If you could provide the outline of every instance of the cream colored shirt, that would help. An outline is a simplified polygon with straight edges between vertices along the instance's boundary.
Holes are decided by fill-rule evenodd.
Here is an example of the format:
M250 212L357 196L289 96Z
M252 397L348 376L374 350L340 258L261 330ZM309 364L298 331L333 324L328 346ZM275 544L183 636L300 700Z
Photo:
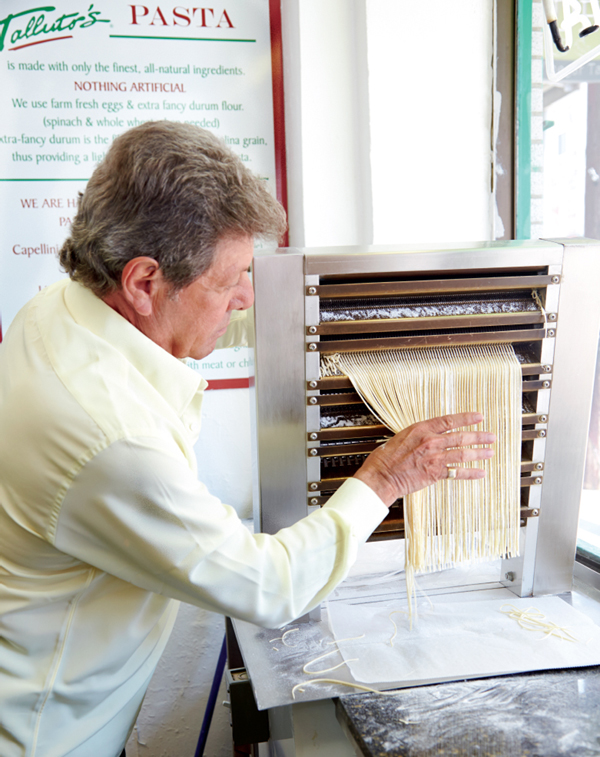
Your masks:
M388 511L371 489L355 478L346 483L324 508L275 535L250 534L232 509L211 495L197 478L194 446L199 430L204 379L156 345L83 286L63 280L40 293L19 313L0 348L0 756L10 757L115 757L123 748L175 619L179 600L274 628L287 623L319 603L346 574L358 548Z

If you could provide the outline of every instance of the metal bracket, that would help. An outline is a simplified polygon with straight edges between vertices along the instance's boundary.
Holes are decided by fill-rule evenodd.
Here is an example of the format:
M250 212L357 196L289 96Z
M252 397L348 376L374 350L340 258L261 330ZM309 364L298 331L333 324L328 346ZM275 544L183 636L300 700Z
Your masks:
M226 670L226 682L229 699L230 715L232 730L232 737L234 745L258 744L269 740L269 719L267 710L262 711L258 710L252 689L251 683L245 668Z

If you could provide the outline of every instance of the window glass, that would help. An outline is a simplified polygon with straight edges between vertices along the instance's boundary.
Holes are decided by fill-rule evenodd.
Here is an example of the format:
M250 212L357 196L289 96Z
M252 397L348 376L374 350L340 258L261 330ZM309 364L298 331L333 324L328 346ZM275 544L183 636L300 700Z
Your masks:
M544 141L543 176L543 237L550 238L579 236L600 239L600 59L596 57L560 80L550 80L552 69L545 68L543 90L543 129ZM600 569L600 372L597 367L581 506L580 524L578 535L578 559ZM600 44L600 29L584 36L598 38L595 44ZM555 62L558 53L553 52Z

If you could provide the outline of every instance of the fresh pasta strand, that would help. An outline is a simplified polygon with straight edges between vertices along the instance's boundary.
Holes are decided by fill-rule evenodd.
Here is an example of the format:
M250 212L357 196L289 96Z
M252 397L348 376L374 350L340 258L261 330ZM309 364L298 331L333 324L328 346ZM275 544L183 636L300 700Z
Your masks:
M398 628L395 622L392 618L393 615L399 613L408 615L408 611L398 610L390 612L388 617L394 628L393 633L389 640L390 646L394 647L394 640L398 632Z
M304 691L303 687L309 684L321 683L336 684L368 692L380 694L384 696L389 696L399 693L396 691L380 691L376 689L358 684L335 679L323 678L316 679L308 679L308 680L295 685L292 690L292 698L295 699L295 691Z
M294 644L289 644L286 640L286 636L287 636L292 633L299 631L299 628L295 628L287 631L282 635L281 640L284 645L289 647L290 646L297 646Z
M322 361L322 374L327 375L345 374L374 415L395 433L416 422L447 414L473 411L483 413L486 430L496 433L495 456L484 462L465 463L465 467L484 464L487 472L486 478L475 480L443 480L423 490L404 496L404 516L406 543L405 572L410 626L415 612L415 573L445 569L467 561L512 557L518 555L519 537L521 423L521 368L511 344L491 344L347 353L325 356Z
M578 640L571 634L566 627L559 626L553 622L546 619L545 615L534 607L530 607L522 610L513 605L507 604L500 607L501 612L516 620L523 629L534 631L543 631L544 633L542 640L551 636L555 636L561 639L573 642Z

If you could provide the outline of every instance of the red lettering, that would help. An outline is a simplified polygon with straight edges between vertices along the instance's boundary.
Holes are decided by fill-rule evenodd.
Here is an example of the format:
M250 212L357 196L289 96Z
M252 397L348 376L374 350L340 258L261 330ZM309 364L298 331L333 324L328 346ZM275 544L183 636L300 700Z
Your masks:
M206 21L206 11L209 11L212 15L214 19L214 10L209 8L193 8L193 14L195 15L196 11L200 10L201 11L201 15L202 23L199 25L202 27L207 27L208 25Z
M149 11L147 7L140 5L130 5L132 12L132 19L131 24L136 25L138 24L137 15L138 13L137 8L144 10L141 14L142 17L148 15Z
M154 25L157 17L159 17L162 22L162 25L167 26L168 24L160 8L157 5L157 9L153 18L150 24L150 25Z
M217 28L221 28L221 22L225 19L227 23L229 28L234 28L234 27L228 15L226 10L223 10L223 12L219 20L219 23L217 24Z
M138 4L131 4L131 25L140 25L145 17L147 25L178 26L189 26L197 21L196 26L206 28L215 26L216 17L214 9L209 7L194 7L190 9L182 6L175 6L172 10L172 21L168 20L162 9L157 5L151 16L149 6ZM235 28L226 9L221 12L216 28Z
M173 9L174 23L175 26L179 25L180 26L189 26L191 22L190 17L182 13L178 13L178 11L185 11L185 13L189 13L187 9L178 6ZM174 20L178 18L182 19L187 23L181 24Z

